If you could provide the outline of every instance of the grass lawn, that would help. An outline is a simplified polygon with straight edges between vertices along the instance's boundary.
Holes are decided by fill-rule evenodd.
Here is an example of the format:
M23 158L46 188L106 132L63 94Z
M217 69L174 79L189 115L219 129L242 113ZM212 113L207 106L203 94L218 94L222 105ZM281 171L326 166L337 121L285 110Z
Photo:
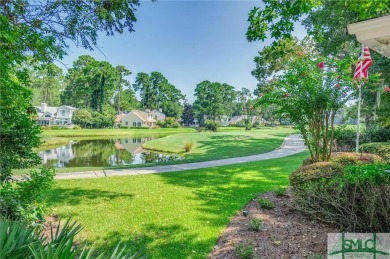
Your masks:
M212 160L251 155L268 152L274 150L282 144L285 137L290 134L295 132L292 128L284 127L279 127L277 128L270 128L246 131L244 130L239 131L213 132L191 133L170 135L165 137L153 140L143 144L143 148L162 152L181 153L185 153L184 143L191 141L196 143L190 153L185 154L185 162L194 162Z
M229 222L230 218L234 215L259 193L268 191L280 186L287 186L290 172L299 167L308 154L305 152L300 154L283 158L212 168L170 173L108 178L67 180L57 181L54 189L48 193L48 203L53 209L52 213L64 218L71 217L81 223L84 228L79 237L80 239L95 243L96 248L100 250L112 249L119 241L135 250L144 249L149 258L206 258L216 242L220 234Z
M41 137L43 142L43 146L49 146L63 144L76 137L118 137L138 135L163 134L168 134L187 133L196 132L195 128L159 128L157 129L70 129L48 130L43 130Z

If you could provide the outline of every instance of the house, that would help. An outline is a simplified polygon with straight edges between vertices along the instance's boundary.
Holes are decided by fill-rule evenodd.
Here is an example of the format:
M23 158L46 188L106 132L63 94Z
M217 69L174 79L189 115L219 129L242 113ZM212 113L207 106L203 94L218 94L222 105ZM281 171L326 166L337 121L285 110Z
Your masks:
M121 120L127 115L125 114L120 114L118 115L117 115L114 121L114 125L117 127L121 126Z
M75 143L70 141L67 145L59 147L54 149L42 151L38 152L39 157L42 159L42 164L56 167L57 168L61 168L65 166L65 164L70 163L68 162L74 158L75 158L75 154L71 146Z
M161 112L163 111L155 110L155 109L149 112L152 114L154 120L155 119L157 121L161 120L165 120L166 119L166 115L163 113Z
M120 121L120 126L125 127L152 127L156 125L157 120L153 118L153 113L138 110L134 110L124 116Z
M74 111L78 109L77 108L65 105L63 105L59 107L55 107L47 106L47 104L42 102L41 106L35 106L36 109L38 114L38 124L41 125L47 126L48 125L72 125L72 118Z
M385 57L390 58L390 15L387 15L380 17L362 21L347 25L349 34L356 35L357 40L361 43L370 48L376 51Z
M255 116L249 116L248 118L248 115L238 115L240 116L236 116L232 117L230 121L229 120L229 124L245 123L245 119L246 120L249 118L252 123L254 123L256 121L257 117Z
M223 126L228 126L229 124L229 117L226 115L222 115L220 118L220 125Z

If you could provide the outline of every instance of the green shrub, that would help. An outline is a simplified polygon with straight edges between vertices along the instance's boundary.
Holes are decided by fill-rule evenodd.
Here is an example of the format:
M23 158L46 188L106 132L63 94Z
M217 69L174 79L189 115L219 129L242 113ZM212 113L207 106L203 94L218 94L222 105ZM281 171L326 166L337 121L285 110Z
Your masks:
M275 189L274 188L274 192L277 197L282 197L286 196L287 188L281 187L279 187Z
M189 140L185 142L184 145L185 152L190 152L194 146L196 144L191 140Z
M0 188L0 216L6 216L13 220L20 219L24 220L30 224L33 224L43 222L45 215L46 206L43 194L52 186L55 173L54 169L42 168L41 171L32 171L25 176L22 181L18 181L15 183L3 182Z
M135 258L139 255L133 254L125 253L125 247L121 247L118 245L113 252L109 253L105 252L99 255L95 253L92 248L81 248L81 246L75 246L74 242L76 235L81 231L81 226L75 223L70 223L69 219L61 228L59 223L56 230L50 225L49 231L50 235L49 239L46 238L41 229L37 228L32 228L24 221L14 221L0 216L0 245L0 258L24 259L25 258L76 258L80 259L99 258Z
M261 230L263 225L263 221L260 219L255 218L251 221L250 225L250 229L254 231L259 231Z
M309 214L314 217L319 219L339 226L342 231L383 232L390 232L390 174L385 172L385 165L381 164L351 164L344 167L340 173L340 168L331 164L333 163L326 163L322 168L314 164L312 168L305 166L293 173L290 177L292 187L293 199L293 206L297 209Z
M245 126L245 130L251 130L253 126L252 123L249 123Z
M356 130L352 129L353 128L348 128L344 126L340 126L336 128L335 127L334 136L334 143L332 149L334 151L341 152L345 152L352 151L355 149L356 141ZM361 141L363 140L363 132L362 134Z
M357 154L359 153L347 152L335 152L333 153L332 153L330 161L342 164L342 165L355 164L374 163L378 163L383 161L382 158L374 154L365 153Z
M268 199L260 198L258 201L259 204L261 208L263 208L269 210L274 208L274 205L272 201Z
M364 152L375 154L383 158L383 159L386 163L390 164L390 142L378 142L374 143L369 143L361 145L360 146L360 150Z
M215 132L218 131L219 127L218 123L215 122L211 120L207 120L206 119L205 124L204 126L206 130L211 130Z
M293 186L304 182L326 178L330 178L336 175L338 175L342 174L343 168L341 164L332 162L320 162L318 163L311 164L309 165L303 166L295 171L290 175L290 184Z
M242 243L238 244L235 248L235 252L238 257L238 258L243 259L252 259L254 256L254 246L252 241L248 243Z
M73 128L74 130L81 129L81 127L79 125L75 125Z
M390 141L390 127L386 128L380 127L373 127L375 128L370 128L369 130L365 132L365 138L363 143L378 142L386 142Z
M162 128L165 128L166 126L166 122L163 120L158 120L156 124L158 126Z
M156 125L162 128L178 128L180 127L180 123L175 119L170 117L166 117L166 119L165 120L161 120L157 121Z
M351 151L355 151L356 141L356 129L348 128L344 126L341 126L335 129L333 151L344 152ZM375 127L365 131L361 132L360 137L360 144L363 144L373 142L386 142L390 141L390 128L385 128Z

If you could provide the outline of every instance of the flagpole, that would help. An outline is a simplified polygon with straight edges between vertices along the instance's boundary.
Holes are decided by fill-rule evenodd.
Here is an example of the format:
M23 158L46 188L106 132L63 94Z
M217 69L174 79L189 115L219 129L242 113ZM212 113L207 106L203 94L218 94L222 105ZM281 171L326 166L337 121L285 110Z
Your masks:
M358 109L357 122L357 126L356 143L356 149L355 147L356 153L359 153L359 146L360 130L360 120L361 104L361 86L359 83L358 88L359 93L358 102Z

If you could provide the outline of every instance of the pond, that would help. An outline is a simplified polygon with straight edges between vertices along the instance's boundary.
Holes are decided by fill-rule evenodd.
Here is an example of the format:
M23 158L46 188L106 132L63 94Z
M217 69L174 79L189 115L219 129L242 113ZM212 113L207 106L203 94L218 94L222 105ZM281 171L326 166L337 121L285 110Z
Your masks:
M94 139L71 141L66 145L59 147L38 152L38 155L41 157L43 165L50 166L57 168L72 167L118 166L136 164L142 164L178 160L184 158L177 154L166 154L144 150L141 145L147 142L162 136L149 136L147 137L134 137L110 139Z

